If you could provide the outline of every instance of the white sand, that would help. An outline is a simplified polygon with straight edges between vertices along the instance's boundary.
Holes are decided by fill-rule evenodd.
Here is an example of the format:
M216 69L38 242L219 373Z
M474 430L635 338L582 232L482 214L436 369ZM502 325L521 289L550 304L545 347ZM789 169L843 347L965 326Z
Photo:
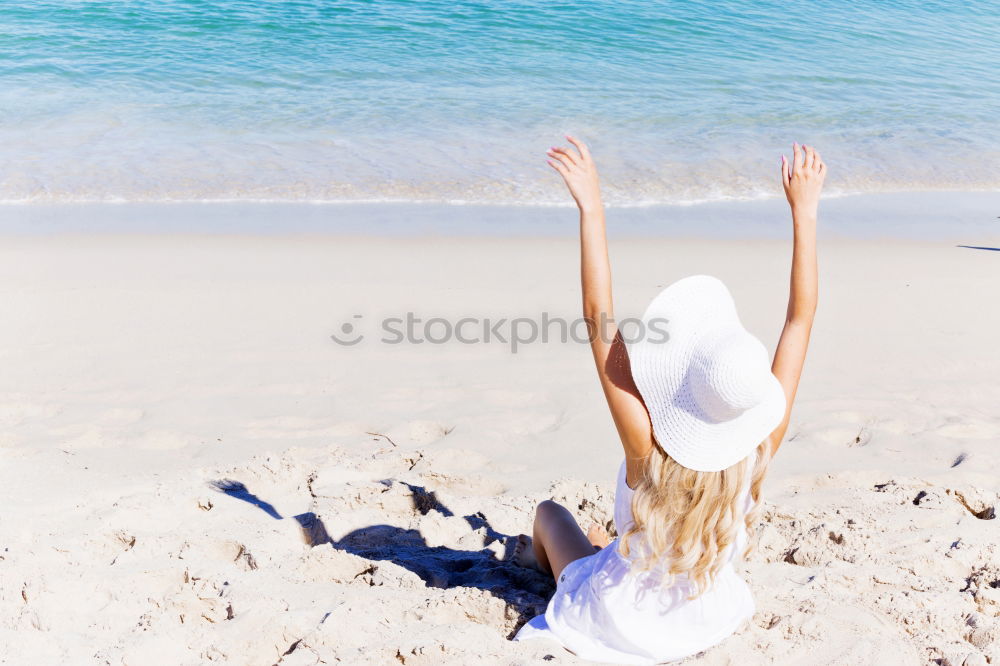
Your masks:
M241 238L185 236L5 238L0 250L3 325L0 329L0 652L7 663L197 664L440 663L580 663L554 644L508 642L518 624L543 608L550 586L538 575L503 562L505 536L529 530L533 504L548 496L568 503L582 521L610 522L611 485L621 454L583 344L533 344L512 355L506 345L380 345L377 318L413 312L422 317L578 316L577 257L573 239L405 240L304 237ZM759 606L753 623L694 663L1000 664L1000 522L990 519L1000 507L1000 356L996 348L1000 326L1000 252L956 248L955 243L840 241L823 243L821 301L813 345L790 434L772 468L758 549L745 566ZM690 273L712 273L730 284L747 327L773 346L783 318L788 246L780 241L667 241L617 241L612 249L620 316L636 315L662 285ZM356 347L339 347L328 338L349 320L369 335Z

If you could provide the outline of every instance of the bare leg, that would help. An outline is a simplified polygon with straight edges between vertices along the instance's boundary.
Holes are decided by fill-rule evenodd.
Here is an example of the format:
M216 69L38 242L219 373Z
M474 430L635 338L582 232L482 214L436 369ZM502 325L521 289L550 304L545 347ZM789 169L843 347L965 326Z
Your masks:
M524 535L519 536L514 555L516 561L523 566L535 567L544 572L550 573L557 579L565 567L572 561L594 554L595 547L584 533L568 510L554 501L546 500L538 504L533 529L533 538L529 539Z

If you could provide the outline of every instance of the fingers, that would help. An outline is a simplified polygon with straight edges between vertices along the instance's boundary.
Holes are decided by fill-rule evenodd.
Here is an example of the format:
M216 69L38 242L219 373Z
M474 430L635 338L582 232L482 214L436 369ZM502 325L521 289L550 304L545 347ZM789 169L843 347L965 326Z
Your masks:
M554 163L561 165L567 172L577 167L585 167L589 166L591 162L591 158L589 150L585 143L570 135L566 135L567 140L578 150L561 147L553 147L548 150L547 155L552 159L551 163L555 169Z
M552 147L548 152L549 155L563 160L564 162L568 161L572 165L576 165L582 158L573 151L560 147Z
M573 168L577 165L572 156L564 151L559 152L559 149L550 149L547 153L548 156L568 170Z
M793 153L793 162L792 164L794 173L804 166L802 161L804 157L803 152L800 147L797 143L792 143Z
M780 167L783 186L788 187L790 180L790 169L788 161L784 155L782 155Z
M807 170L817 173L821 173L825 171L825 165L822 160L820 153L810 146L803 144L793 143L793 157L790 164L782 155L782 170L783 178L786 183L790 182L791 178L803 173Z
M583 142L570 135L566 135L566 139L575 146L584 160L590 160L591 158L588 146Z
M568 170L565 165L560 162L553 160L547 160L547 162L552 168L558 172L565 178L568 174Z

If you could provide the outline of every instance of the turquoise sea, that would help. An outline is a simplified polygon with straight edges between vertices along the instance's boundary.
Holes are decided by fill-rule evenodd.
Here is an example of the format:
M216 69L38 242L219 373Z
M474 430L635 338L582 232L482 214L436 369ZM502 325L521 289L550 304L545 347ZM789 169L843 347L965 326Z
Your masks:
M1000 4L914 1L662 2L404 1L0 0L0 199L7 202L268 200L273 201L422 201L484 203L566 203L562 188L544 162L544 151L569 130L590 141L602 167L608 201L619 206L781 196L775 178L779 156L793 140L818 145L831 167L829 190L842 193L923 190L1000 190Z

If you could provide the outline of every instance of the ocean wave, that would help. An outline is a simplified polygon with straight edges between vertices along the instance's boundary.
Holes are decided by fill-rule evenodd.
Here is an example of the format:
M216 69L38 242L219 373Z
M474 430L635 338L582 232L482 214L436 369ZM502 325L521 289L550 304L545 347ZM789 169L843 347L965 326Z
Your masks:
M213 184L207 188L160 182L154 187L132 182L127 187L117 186L109 179L98 178L88 186L46 186L22 187L0 180L0 204L19 205L71 203L295 203L321 205L405 203L415 204L486 205L572 207L574 203L556 176L525 182L470 181L466 183L408 182L388 181L378 185L323 181L307 185L299 181L282 186L278 178L266 183ZM604 180L603 197L608 208L645 207L663 205L693 206L728 201L756 201L784 197L778 178L746 182L727 188L724 184L702 187L687 185L673 187L663 179L640 180L634 177ZM954 182L931 178L911 180L841 176L832 176L824 194L828 198L869 194L929 191L944 192L1000 192L1000 177Z
M5 4L0 24L8 38L0 42L0 200L19 203L173 201L427 202L460 204L570 205L565 190L544 162L544 152L568 130L590 141L600 167L609 207L780 198L776 164L793 140L818 145L830 166L830 194L933 190L994 190L1000 187L1000 128L995 119L1000 93L1000 26L983 7L960 4L830 2L819 13L809 5L693 2L544 3L403 2L396 0L280 3L237 0L194 4L180 0L117 0L67 10L56 0L13 0Z

